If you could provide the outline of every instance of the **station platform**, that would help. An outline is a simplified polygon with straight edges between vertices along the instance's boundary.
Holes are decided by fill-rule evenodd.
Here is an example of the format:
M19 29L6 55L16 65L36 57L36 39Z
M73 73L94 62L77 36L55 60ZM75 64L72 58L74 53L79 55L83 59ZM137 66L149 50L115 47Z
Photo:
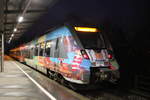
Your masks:
M25 73L23 73L17 65L15 61L14 60L7 56L5 56L4 67L4 72L0 73L0 100L50 100L50 98L43 93L31 80L27 77ZM27 72L30 73L30 71Z
M72 91L65 87L50 79L44 75L36 71L29 67L14 60L8 56L5 56L4 65L4 72L1 72L0 75L0 100L90 100L83 96L79 95L73 91Z

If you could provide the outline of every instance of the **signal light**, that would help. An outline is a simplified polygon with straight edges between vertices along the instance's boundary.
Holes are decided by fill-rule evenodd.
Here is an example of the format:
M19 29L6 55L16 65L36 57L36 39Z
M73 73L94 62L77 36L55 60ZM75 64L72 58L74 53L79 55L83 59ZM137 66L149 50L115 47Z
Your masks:
M85 50L81 50L81 53L84 59L89 59L89 56L87 54Z
M13 37L15 35L13 34L10 36Z
M111 59L114 57L110 54L108 54L108 58Z
M85 54L82 56L86 59L90 59L89 58L87 54Z
M109 68L110 69L115 70L116 68L115 67L110 65Z

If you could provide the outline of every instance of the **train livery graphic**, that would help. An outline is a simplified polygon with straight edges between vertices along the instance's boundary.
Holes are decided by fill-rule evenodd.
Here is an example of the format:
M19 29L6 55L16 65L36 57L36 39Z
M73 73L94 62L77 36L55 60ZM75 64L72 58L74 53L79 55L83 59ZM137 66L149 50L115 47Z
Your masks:
M99 29L95 27L86 27L74 26L64 25L51 31L37 39L34 40L26 44L24 44L18 47L11 50L10 49L10 54L13 58L14 57L20 61L25 63L38 70L52 77L57 80L63 78L63 79L72 83L81 84L87 84L105 81L114 81L118 79L119 77L119 66L113 54L113 52L109 42L106 41L105 37Z

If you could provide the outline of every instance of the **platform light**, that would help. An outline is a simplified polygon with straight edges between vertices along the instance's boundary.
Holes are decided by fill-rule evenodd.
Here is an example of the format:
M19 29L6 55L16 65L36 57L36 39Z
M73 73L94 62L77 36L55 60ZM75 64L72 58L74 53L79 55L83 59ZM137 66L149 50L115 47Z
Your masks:
M15 35L13 34L10 36L13 37Z
M98 29L97 28L85 27L75 27L73 28L77 31L86 32L98 32Z
M12 37L10 37L10 42L12 39Z
M7 42L10 43L10 40Z
M17 28L15 28L14 31L15 33L17 30Z
M11 37L8 42L9 44L11 42L12 38L13 37Z
M24 17L23 19L23 16L20 16L18 19L18 21L19 23L23 21Z

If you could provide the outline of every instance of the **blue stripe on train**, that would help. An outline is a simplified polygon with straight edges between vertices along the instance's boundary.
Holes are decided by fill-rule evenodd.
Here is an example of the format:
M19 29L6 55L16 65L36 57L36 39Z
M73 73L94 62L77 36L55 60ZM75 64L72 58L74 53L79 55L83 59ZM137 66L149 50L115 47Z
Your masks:
M62 27L56 30L51 32L46 35L46 41L49 40L51 40L59 37L66 36L71 36L71 32L69 30L65 25L64 27Z

